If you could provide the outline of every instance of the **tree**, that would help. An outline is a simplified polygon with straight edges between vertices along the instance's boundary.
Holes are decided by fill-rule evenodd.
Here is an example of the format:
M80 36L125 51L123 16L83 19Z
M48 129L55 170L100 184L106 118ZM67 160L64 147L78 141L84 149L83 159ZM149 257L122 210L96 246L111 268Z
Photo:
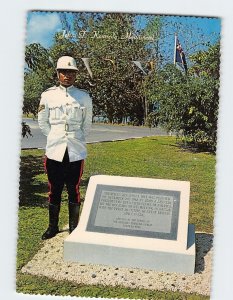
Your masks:
M217 137L217 122L218 118L219 96L219 87L220 83L219 79L220 75L220 42L218 42L214 45L209 47L208 51L200 51L194 55L189 58L194 62L193 66L190 70L190 74L192 74L198 84L198 90L196 99L190 107L189 113L191 118L197 119L197 118L201 119L201 124L199 132L194 132L190 129L190 133L193 137L193 140L202 143L209 145L213 151L216 149Z
M32 43L34 44L27 45L25 51L25 62L30 70L35 70L33 71L41 70L43 66L47 65L48 66L50 65L51 67L51 63L49 59L48 51L38 43Z
M25 60L26 66L24 76L24 90L23 113L26 114L33 114L34 117L36 117L39 104L40 96L43 91L55 83L56 73L54 67L53 61L49 55L49 51L43 47L39 44L34 43L26 46L25 53Z
M40 94L42 93L45 88L45 83L41 77L40 76L40 75L35 72L28 72L30 73L25 73L24 78L24 96L23 109L23 113L27 115L31 114L35 117L36 117L39 105L40 98Z
M50 50L51 57L55 60L64 53L64 49L73 55L79 63L79 71L77 80L79 87L89 89L93 98L94 110L94 114L107 117L110 122L122 123L125 119L139 125L143 123L145 106L144 99L144 91L142 85L144 79L142 72L131 62L134 60L140 60L146 63L153 57L153 49L146 39L144 40L138 37L151 33L154 28L156 39L158 38L157 30L159 19L152 18L144 28L135 28L135 21L136 15L122 14L99 14L82 13L74 15L74 23L75 33L72 34L72 38L67 39L57 36L54 44ZM90 78L81 59L83 57L89 57L90 65L94 78ZM95 84L90 85L90 81Z
M55 63L61 55L72 55L77 61L79 70L76 85L90 91L93 101L94 115L106 117L110 122L130 122L136 125L146 124L155 126L159 122L169 130L182 131L186 139L190 139L195 143L215 143L214 133L216 132L216 113L211 114L207 107L217 106L218 80L219 52L211 47L204 51L208 41L203 34L193 29L192 24L188 28L186 23L182 29L180 23L174 20L169 23L168 18L162 16L110 13L76 13L68 14L60 12L64 32L55 33L52 46L48 49L44 49L40 44L31 44L26 47L25 60L28 66L25 77L25 87L24 112L36 114L40 94L44 89L57 83ZM171 47L166 43L173 43L174 30L183 32L188 52L189 72L188 78L173 66L168 64L168 55L171 56ZM89 75L81 58L88 58L93 77ZM140 61L145 71L143 73L132 61ZM202 51L196 52L201 47ZM155 111L155 106L160 108ZM152 39L146 38L152 35ZM198 40L201 45L196 44ZM195 49L195 54L191 55Z
M192 145L199 148L207 148L215 152L216 147L217 131L217 122L219 98L218 92L219 84L219 62L220 64L219 42L205 51L200 51L189 58L193 61L193 65L189 71L189 75L187 76L173 65L166 65L163 69L158 72L157 77L153 78L154 86L153 90L148 95L151 102L159 104L159 114L158 118L161 125L172 131L176 132L184 137L186 142L191 142Z

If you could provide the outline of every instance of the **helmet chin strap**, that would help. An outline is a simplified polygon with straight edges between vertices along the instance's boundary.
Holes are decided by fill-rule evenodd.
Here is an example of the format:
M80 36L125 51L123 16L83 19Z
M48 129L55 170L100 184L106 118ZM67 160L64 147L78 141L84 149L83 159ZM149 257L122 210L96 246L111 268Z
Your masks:
M59 83L59 84L63 86L60 81L59 76L59 71L57 69L57 76Z
M57 69L57 76L59 83L59 84L63 86L60 81L59 76L59 71Z

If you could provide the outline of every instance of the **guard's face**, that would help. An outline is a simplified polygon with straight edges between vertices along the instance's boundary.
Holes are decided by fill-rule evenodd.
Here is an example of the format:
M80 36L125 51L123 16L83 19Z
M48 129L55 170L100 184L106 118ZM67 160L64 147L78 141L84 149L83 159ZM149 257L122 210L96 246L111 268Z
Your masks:
M78 73L74 70L66 69L62 69L58 70L58 77L60 84L66 87L70 86L74 84L76 77L76 73Z

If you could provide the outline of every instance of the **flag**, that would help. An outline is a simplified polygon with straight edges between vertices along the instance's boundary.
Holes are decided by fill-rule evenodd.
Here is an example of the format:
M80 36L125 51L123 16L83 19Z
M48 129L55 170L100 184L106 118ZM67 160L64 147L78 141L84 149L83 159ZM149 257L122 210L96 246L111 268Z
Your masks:
M133 61L134 64L142 71L144 75L148 75L147 74L143 68L140 61Z
M84 63L85 66L91 78L93 77L92 71L91 71L89 63L89 58L81 58Z
M174 64L179 63L181 64L187 74L187 64L185 56L185 54L178 39L176 35L175 36L175 47L174 60Z

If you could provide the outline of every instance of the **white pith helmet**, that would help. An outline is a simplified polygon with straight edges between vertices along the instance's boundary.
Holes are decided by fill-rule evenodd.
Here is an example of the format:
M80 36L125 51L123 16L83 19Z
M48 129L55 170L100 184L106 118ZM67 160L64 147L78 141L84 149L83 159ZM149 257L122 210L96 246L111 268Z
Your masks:
M78 71L75 59L73 57L67 56L63 56L59 58L57 62L57 66L56 68L57 70L62 69L67 69L74 70Z

